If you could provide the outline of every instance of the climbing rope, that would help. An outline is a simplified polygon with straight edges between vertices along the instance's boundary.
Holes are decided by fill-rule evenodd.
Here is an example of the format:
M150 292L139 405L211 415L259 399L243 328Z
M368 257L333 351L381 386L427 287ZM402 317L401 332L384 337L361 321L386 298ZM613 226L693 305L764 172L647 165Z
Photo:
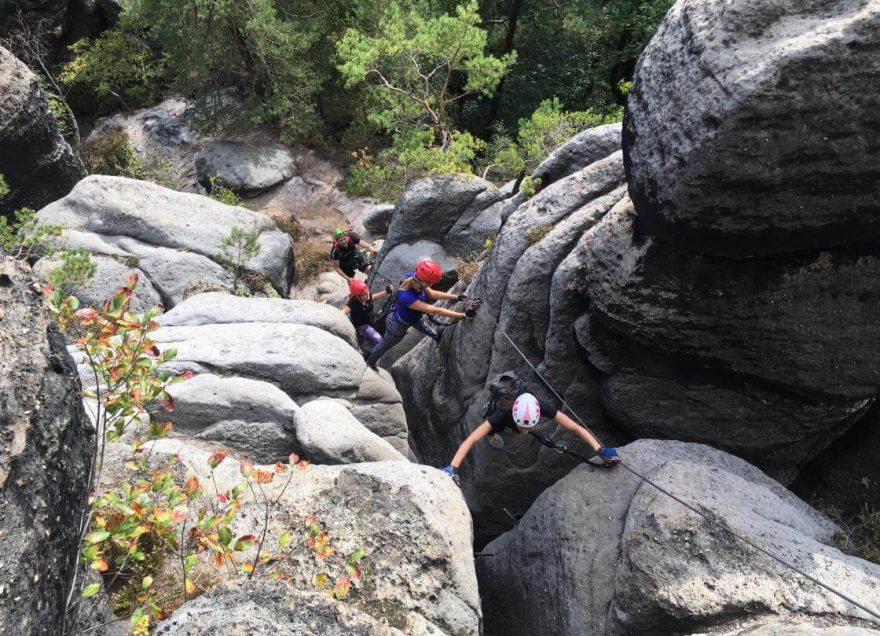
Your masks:
M870 608L830 585L823 582L736 532L708 514L682 499L668 490L660 486L647 477L625 463L621 461L618 465L636 477L707 521L714 526L726 532L752 548L780 564L877 619L880 619L880 612ZM599 442L599 439L553 387L546 378L531 362L501 326L493 314L489 314L499 331L519 355L561 403L588 432Z

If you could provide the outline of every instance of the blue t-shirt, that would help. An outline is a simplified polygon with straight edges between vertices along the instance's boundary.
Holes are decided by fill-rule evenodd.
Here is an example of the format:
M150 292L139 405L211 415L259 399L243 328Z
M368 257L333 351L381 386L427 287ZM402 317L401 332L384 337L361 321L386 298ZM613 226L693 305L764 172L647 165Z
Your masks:
M409 306L418 301L426 302L428 296L424 290L417 292L414 290L405 290L399 292L398 296L396 314L399 321L411 325L415 323L419 318L421 312L416 311L409 308Z

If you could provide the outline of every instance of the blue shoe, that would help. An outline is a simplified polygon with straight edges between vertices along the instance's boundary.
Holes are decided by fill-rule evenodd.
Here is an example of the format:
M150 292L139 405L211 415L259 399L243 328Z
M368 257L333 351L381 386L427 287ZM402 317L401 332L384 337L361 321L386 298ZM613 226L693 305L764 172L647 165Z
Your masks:
M489 445L494 449L500 451L504 450L505 444L503 439L500 434L494 432L488 439Z
M622 461L615 448L601 447L597 453L597 454L603 461L606 467L611 467L617 465Z

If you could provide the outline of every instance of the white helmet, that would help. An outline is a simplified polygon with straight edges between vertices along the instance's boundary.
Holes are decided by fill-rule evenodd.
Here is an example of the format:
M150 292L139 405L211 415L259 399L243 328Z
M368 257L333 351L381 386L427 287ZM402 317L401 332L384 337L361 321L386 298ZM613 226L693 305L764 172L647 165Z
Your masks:
M539 402L535 396L529 393L524 393L516 398L512 408L512 417L517 426L528 428L536 427L541 415Z

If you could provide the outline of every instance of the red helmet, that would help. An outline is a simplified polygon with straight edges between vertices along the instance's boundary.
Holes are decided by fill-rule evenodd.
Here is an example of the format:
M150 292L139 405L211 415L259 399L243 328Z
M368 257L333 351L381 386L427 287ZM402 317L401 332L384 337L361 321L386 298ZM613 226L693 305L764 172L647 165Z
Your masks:
M349 291L352 296L357 296L362 295L368 293L369 289L367 285L364 281L358 280L350 280L349 283Z
M442 270L438 264L431 260L428 259L420 261L416 266L415 271L415 277L419 280L427 283L431 285L438 283L442 277Z

